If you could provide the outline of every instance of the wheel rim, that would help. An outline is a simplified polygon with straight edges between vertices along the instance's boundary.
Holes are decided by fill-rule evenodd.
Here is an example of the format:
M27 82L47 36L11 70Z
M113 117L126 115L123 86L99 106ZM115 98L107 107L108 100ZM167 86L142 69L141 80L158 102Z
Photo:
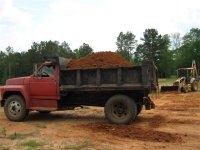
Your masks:
M127 106L125 104L121 103L115 103L112 108L112 113L115 118L122 119L126 117L127 115Z
M9 106L9 110L10 114L14 116L18 116L21 112L21 108L22 110L21 105L20 103L16 101L12 101Z

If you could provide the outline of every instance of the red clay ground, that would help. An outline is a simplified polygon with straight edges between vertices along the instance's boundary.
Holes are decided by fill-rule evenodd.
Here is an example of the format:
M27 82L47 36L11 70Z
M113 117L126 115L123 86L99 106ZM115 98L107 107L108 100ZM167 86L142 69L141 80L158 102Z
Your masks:
M64 149L77 150L84 149L113 150L118 149L116 150L149 149L157 150L160 149L165 149L200 150L200 92L192 92L194 93L180 94L164 94L154 101L157 105L156 109L148 111L143 110L134 123L130 125L116 125L110 124L105 120L102 108L90 107L86 107L83 109L79 108L74 111L67 111L53 112L48 115L42 115L36 112L31 112L27 121L23 122L11 122L6 119L3 112L3 109L0 109L0 149L4 149L7 148L12 150L19 149Z

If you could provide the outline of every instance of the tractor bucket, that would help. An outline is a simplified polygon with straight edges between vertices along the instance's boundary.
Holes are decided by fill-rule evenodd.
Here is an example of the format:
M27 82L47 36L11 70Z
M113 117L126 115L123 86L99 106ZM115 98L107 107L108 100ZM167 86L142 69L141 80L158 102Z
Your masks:
M178 92L179 88L179 86L161 86L161 92L171 92L175 91Z

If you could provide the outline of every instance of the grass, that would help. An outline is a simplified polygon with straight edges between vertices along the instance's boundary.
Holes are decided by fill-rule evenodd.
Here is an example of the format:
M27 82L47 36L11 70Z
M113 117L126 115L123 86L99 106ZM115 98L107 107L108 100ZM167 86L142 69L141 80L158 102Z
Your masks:
M10 150L10 148L6 147L4 147L0 150Z
M33 136L34 133L23 133L25 134L19 133L15 133L11 135L7 138L9 139L12 140L20 139L24 139L28 137Z
M4 129L3 127L0 133L3 137L6 137L7 135L7 130L4 126Z
M43 145L42 143L41 145L41 143L34 140L32 140L25 142L21 143L21 146L28 147L30 149L35 149Z
M168 78L159 79L159 83L162 84L171 84L177 80L177 77L175 76L170 76L172 77Z
M10 148L6 146L2 143L0 143L0 150L10 150Z
M81 150L86 149L93 148L96 146L94 144L88 141L84 141L84 142L77 143L68 145L65 146L65 149L70 150Z

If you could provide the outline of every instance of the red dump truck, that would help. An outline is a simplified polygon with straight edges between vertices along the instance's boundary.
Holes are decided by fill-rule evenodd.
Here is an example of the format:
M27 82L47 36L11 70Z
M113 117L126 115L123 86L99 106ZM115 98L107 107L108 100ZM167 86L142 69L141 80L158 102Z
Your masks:
M28 116L29 112L35 110L42 113L48 113L52 111L63 110L67 110L86 105L87 106L97 106L104 107L105 116L110 122L118 124L128 124L132 122L141 111L143 104L147 110L154 108L155 106L152 100L148 96L149 92L157 87L158 83L156 73L156 68L152 62L145 62L142 66L124 67L105 68L79 69L68 69L67 65L70 60L59 57L48 57L44 63L31 75L26 77L14 78L6 80L6 85L0 87L0 101L1 107L4 107L4 111L7 118L12 121L23 121Z

